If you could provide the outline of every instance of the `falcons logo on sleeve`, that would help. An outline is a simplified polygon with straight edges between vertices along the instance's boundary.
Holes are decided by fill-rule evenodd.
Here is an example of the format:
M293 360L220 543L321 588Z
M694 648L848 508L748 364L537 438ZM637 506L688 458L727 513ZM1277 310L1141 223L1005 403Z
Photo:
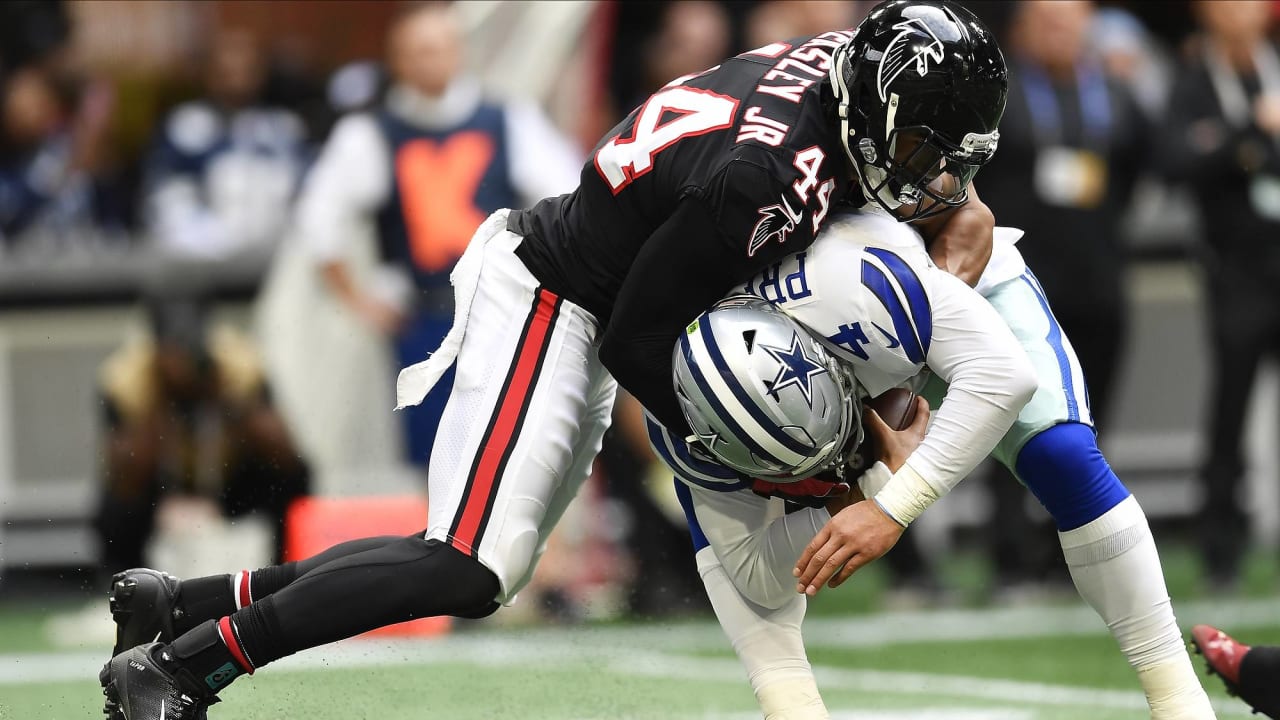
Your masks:
M756 252L771 240L776 237L779 244L785 243L789 235L800 221L803 215L803 208L799 211L793 211L784 197L780 203L757 209L760 217L752 232L748 247L748 256L753 257Z
M882 57L877 70L877 85L879 97L882 102L886 101L889 87L897 77L914 64L916 73L923 78L928 72L930 58L936 63L942 63L944 59L943 44L923 20L915 18L902 21L892 27L900 32L891 40Z

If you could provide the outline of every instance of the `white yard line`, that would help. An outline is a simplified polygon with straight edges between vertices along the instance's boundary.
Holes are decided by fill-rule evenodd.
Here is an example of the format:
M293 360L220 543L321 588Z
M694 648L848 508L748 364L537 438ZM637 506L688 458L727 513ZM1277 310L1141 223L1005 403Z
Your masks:
M982 609L928 610L901 612L885 612L844 618L810 617L804 623L806 644L810 647L840 648L873 647L911 643L955 642L1064 636L1100 636L1108 633L1101 619L1082 601L1078 604L1059 606L999 607ZM666 650L710 650L727 648L727 642L717 625L698 622L678 622L618 627L585 627L583 638L587 643L620 644ZM1208 600L1175 604L1175 611L1184 632L1197 623L1214 624L1235 633L1253 628L1280 626L1280 598L1220 601ZM562 630L549 628L533 630L511 630L514 637L553 640Z
M813 618L805 622L806 642L812 646L849 647L866 647L913 642L932 642L1027 638L1074 635L1105 635L1107 630L1100 618L1082 602L1077 605L1058 607L1029 607L887 613L850 619ZM1252 600L1183 602L1175 604L1175 612L1184 631L1199 623L1215 624L1234 633L1258 627L1274 627L1280 624L1280 598Z
M811 647L836 648L861 648L924 642L962 642L979 640L1106 635L1105 625L1090 608L1081 603L1061 606L1001 607L978 609L925 610L905 612L885 612L840 618L810 617L805 622L806 643ZM624 626L589 626L567 630L558 627L533 629L490 627L479 633L461 636L478 643L487 637L552 643L570 631L582 646L599 645L639 647L667 651L711 651L727 649L727 641L716 624L699 621L683 621ZM1184 632L1197 623L1215 624L1237 634L1252 628L1280 626L1280 598L1223 601L1205 600L1175 604L1175 610ZM0 654L0 666L12 657ZM104 613L103 621L111 628Z
M1081 707L1142 711L1147 709L1145 698L1136 690L1116 690L957 675L840 668L818 665L813 669L821 687L866 692L871 694L961 698L1038 706ZM653 677L727 679L732 675L742 681L743 671L735 660L653 655L638 660L633 656L622 666L611 664L609 669L615 672ZM1250 713L1236 700L1215 705L1220 716L1249 717Z
M1036 716L1025 710L1009 710L993 707L976 707L963 710L951 710L939 707L922 707L909 710L831 710L831 720L1033 720ZM735 715L718 715L711 720L760 720L760 712L740 712Z

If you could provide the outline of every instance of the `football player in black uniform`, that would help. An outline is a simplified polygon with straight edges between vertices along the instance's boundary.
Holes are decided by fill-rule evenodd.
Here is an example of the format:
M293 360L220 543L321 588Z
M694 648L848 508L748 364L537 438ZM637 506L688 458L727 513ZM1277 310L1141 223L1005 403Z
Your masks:
M674 80L629 115L595 149L574 193L546 200L527 212L498 211L480 227L453 275L457 305L453 330L431 358L402 372L398 392L401 405L417 404L447 367L456 363L457 378L438 431L429 468L430 511L426 531L407 537L374 538L342 544L305 561L182 582L157 571L132 570L116 576L110 605L118 626L116 654L99 675L113 720L186 720L200 717L232 679L292 653L389 624L426 616L482 617L510 601L527 580L550 531L587 475L609 420L616 379L670 429L687 429L672 390L671 351L683 326L737 284L812 242L834 205L876 203L906 220L920 221L940 264L975 281L989 255L994 218L966 192L971 178L995 149L1007 85L1004 61L994 40L972 14L947 1L892 0L874 8L867 22L891 22L894 35L878 62L876 83L850 90L832 79L864 53L851 45L852 31L835 31L757 48L694 76ZM897 533L869 532L865 553L877 557L897 540ZM911 77L912 93L896 92L902 77ZM898 525L882 513L866 523Z
M1245 645L1217 628L1207 625L1196 625L1191 630L1192 641L1197 652L1205 657L1209 673L1220 676L1230 694L1240 697L1254 712L1273 719L1280 719L1280 646L1270 645Z

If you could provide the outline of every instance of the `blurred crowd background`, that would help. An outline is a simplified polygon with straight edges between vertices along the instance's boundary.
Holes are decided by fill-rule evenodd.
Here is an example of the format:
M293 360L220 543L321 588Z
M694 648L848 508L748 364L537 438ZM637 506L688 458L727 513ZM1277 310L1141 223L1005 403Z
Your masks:
M447 272L486 213L572 189L587 152L608 128L662 84L768 42L857 24L870 2L476 2L418 5L390 2L10 2L0 3L0 599L76 597L101 591L110 572L143 563L191 575L247 567L308 551L368 522L388 533L419 530L432 407L404 415L391 412L395 370L432 350L452 320ZM1027 230L1021 246L1083 361L1104 450L1139 497L1190 593L1274 592L1280 585L1274 546L1280 533L1280 380L1280 56L1273 41L1280 2L1062 2L966 2L999 33L1012 74L999 152L975 183L1000 222ZM623 400L593 478L556 537L524 612L561 619L700 612L703 596L669 478L650 456L635 402ZM921 521L867 582L880 589L872 605L1021 600L1070 593L1048 519L1005 472L985 467ZM956 591L956 567L976 567L979 592Z

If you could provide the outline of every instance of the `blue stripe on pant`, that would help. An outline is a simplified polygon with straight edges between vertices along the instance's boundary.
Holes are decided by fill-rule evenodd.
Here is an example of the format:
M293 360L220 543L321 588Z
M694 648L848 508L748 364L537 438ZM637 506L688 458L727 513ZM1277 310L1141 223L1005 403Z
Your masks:
M1046 297L1042 289L1032 273L1028 270L1021 278L1032 290L1043 311L1049 326L1048 334L1046 340L1053 348L1056 354L1067 403L1068 420L1073 421L1081 420L1075 392L1071 366L1068 355L1063 344L1063 333L1051 310Z
M674 479L676 494L687 520L692 538L695 554L710 545L696 517L689 487L679 480Z

